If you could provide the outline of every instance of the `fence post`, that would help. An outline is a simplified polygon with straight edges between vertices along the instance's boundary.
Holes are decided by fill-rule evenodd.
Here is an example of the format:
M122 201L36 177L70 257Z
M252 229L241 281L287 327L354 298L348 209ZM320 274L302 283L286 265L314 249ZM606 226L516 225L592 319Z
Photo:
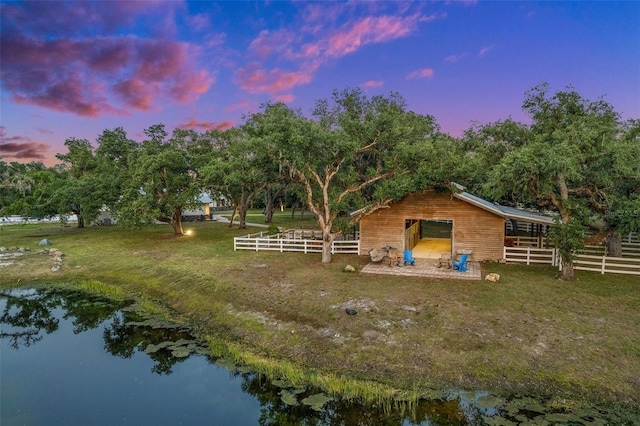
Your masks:
M280 245L280 251L282 254L283 250L283 238L281 238L279 239Z
M530 247L527 247L526 256L526 260L527 260L526 264L529 265L530 265L530 249L531 251Z
M601 274L605 274L606 262L606 256L604 256L602 257Z
M306 239L302 240L304 241L304 253L307 254L307 241Z

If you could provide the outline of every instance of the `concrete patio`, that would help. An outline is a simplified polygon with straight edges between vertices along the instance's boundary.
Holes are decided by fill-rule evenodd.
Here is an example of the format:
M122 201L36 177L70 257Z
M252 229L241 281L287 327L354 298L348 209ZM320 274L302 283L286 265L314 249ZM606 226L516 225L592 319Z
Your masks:
M455 279L466 280L480 280L482 279L480 262L468 261L468 268L467 272L462 272L450 269L446 267L438 267L439 261L436 259L421 259L417 258L414 266L409 265L405 266L388 266L388 262L384 261L379 263L370 263L363 268L361 272L366 273L402 276Z

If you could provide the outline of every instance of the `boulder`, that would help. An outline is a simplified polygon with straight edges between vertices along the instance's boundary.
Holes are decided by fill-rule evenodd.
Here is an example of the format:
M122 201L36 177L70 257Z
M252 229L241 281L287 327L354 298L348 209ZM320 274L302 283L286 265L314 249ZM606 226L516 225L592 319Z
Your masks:
M485 280L493 282L495 282L499 281L500 277L500 275L496 273L490 273L485 276Z
M53 244L49 240L45 238L46 239L42 239L38 244L40 246L49 246Z
M351 265L348 264L344 269L345 272L355 272L355 268Z

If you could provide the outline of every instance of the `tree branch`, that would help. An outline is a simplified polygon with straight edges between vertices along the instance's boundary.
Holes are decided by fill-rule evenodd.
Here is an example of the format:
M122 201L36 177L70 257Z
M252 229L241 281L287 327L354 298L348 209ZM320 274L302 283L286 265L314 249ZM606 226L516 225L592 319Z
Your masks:
M369 185L381 179L393 176L395 174L395 170L393 170L388 172L374 177L354 187L348 188L339 195L337 201L341 202L344 197L352 193L359 191Z

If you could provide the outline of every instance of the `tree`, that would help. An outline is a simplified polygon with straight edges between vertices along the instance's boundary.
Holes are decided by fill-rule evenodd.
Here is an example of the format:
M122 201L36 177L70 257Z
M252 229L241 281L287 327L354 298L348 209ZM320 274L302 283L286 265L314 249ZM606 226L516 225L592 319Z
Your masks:
M96 162L92 146L88 140L84 139L69 138L65 142L68 152L64 154L56 154L56 157L64 163L64 170L68 176L64 184L57 193L58 204L61 215L70 211L77 216L77 228L84 228L86 222L91 222L97 217L103 205L102 198L102 190L100 182L95 173L96 169Z
M521 139L491 171L485 189L497 197L510 193L524 200L535 199L539 206L554 208L560 217L551 230L551 236L557 244L562 256L562 277L568 281L574 278L573 259L577 249L583 244L586 229L585 225L599 206L606 206L612 194L613 182L617 179L604 157L615 152L615 142L618 131L618 116L610 105L602 100L592 102L585 99L572 88L550 95L548 84L542 84L527 92L522 108L531 116L532 123L528 131L520 134Z
M604 230L606 234L605 240L607 256L622 257L622 236L626 235L631 232L640 232L640 120L632 119L621 124L619 135L611 145L612 149L602 155L603 167L610 172L601 175L606 179L608 197L605 203L596 204L598 216L603 219L606 226Z
M216 147L205 166L201 170L202 177L207 187L221 193L234 204L234 211L230 223L231 228L237 211L239 218L239 229L246 229L246 215L251 203L265 186L267 182L266 172L264 167L264 151L260 149L260 141L249 137L246 127L232 128L217 134Z
M270 153L275 156L292 181L302 185L305 189L307 206L316 216L323 235L322 263L330 262L332 241L343 231L334 226L338 217L367 204L379 204L374 198L374 184L404 172L406 153L410 146L424 142L425 136L433 131L435 126L431 117L418 116L405 110L404 100L395 93L388 97L378 96L367 99L359 89L334 92L332 101L319 100L313 112L314 120L307 119L298 111L291 110L282 103L268 104L264 107L264 112L251 117L252 125L257 127Z
M185 208L197 206L199 191L186 147L189 133L178 129L173 132L173 136L168 140L164 126L160 124L145 130L147 139L133 150L128 160L127 186L123 188L123 193L117 204L116 212L119 223L134 225L158 221L170 224L176 236L184 235L182 224L182 213Z
M96 174L100 183L101 191L101 200L105 207L116 213L122 195L130 181L130 171L133 152L138 148L137 143L133 140L129 139L125 131L121 128L117 128L112 130L104 130L102 134L97 138L98 146L95 151L96 169Z

